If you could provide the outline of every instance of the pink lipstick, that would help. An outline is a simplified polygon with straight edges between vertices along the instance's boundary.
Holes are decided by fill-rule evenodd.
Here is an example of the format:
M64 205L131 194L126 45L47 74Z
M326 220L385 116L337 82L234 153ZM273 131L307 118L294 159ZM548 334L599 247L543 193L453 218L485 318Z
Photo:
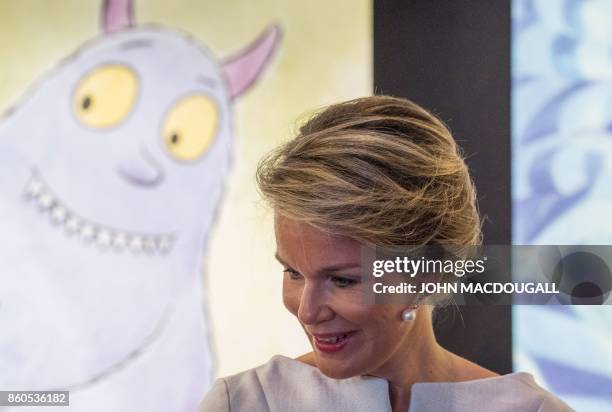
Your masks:
M329 333L321 334L312 334L315 347L322 352L329 353L334 353L339 351L343 349L348 343L351 338L358 331L350 331L348 332Z

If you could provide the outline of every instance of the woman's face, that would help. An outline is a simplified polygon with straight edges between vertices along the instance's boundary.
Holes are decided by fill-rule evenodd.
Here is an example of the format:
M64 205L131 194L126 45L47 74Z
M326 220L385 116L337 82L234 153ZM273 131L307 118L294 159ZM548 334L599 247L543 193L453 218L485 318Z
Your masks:
M277 244L277 258L284 267L283 280L283 301L288 310L297 317L305 331L312 346L317 367L326 375L338 379L367 374L378 376L384 375L386 368L392 367L395 357L401 355L414 325L401 321L401 312L405 307L386 305L371 305L363 302L360 267L361 257L361 245L350 238L330 235L311 226L275 213L275 228Z

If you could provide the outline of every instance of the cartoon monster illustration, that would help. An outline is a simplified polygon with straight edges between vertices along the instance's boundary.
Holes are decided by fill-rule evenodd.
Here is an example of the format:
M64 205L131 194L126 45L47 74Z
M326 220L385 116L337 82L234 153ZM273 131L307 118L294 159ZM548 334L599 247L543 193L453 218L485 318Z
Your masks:
M274 25L238 55L220 62L188 36L157 26L134 26L130 0L106 0L102 8L103 34L64 60L4 115L0 123L0 384L1 390L70 390L70 410L81 411L193 411L211 381L212 369L205 295L201 281L204 251L232 159L232 102L254 83L269 61L280 40L280 30Z

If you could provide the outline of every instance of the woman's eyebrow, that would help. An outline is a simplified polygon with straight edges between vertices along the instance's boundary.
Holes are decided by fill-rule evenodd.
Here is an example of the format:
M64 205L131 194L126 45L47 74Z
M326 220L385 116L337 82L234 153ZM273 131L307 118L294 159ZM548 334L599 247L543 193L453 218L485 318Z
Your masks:
M346 263L341 263L322 267L317 271L320 272L328 273L331 272L336 272L348 269L360 269L361 267L361 263L348 262Z
M280 256L278 252L276 252L274 257L280 264L284 266L288 267L291 265L289 265L283 261L283 260Z
M351 269L361 269L361 262L347 262L345 263L341 263L325 266L318 269L316 273L324 273L337 272L342 270ZM291 267L291 265L287 264L280 256L278 252L275 255L276 260L284 266Z

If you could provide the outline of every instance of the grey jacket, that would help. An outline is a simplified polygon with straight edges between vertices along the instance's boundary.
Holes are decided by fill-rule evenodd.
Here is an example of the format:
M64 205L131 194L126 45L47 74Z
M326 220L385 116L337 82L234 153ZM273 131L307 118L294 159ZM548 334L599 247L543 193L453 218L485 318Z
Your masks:
M325 411L344 412L391 412L387 380L365 376L339 380L327 377L316 368L296 360L277 355L264 365L229 377L218 379L201 404L199 412L302 412ZM502 376L455 383L417 383L412 386L409 412L439 412L443 411L470 412L483 410L497 412L560 412L573 411L566 404L536 384L531 374L519 372Z

